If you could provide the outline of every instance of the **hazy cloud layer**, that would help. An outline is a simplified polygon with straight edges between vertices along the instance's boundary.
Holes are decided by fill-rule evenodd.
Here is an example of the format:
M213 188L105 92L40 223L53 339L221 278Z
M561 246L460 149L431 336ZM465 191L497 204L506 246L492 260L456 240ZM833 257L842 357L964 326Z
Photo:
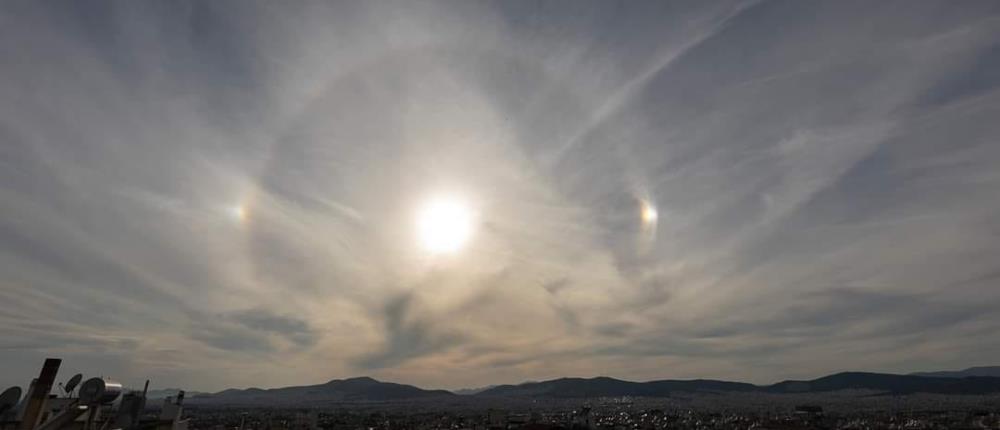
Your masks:
M195 389L303 384L362 374L429 387L463 387L563 376L605 375L635 379L714 377L759 382L851 369L903 372L1000 363L1000 198L1000 2L817 2L199 2L25 3L0 3L0 340L0 385L26 385L46 355L64 357L66 369ZM429 256L416 241L414 218L421 201L442 192L463 196L479 215L473 240L452 257ZM656 226L640 222L643 200L659 210Z

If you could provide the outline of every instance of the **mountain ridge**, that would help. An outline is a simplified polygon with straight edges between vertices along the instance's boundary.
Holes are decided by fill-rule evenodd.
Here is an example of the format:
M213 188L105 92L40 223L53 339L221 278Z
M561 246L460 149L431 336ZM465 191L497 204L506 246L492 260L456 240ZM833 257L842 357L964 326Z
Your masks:
M588 378L568 377L488 387L475 393L461 395L445 390L427 390L415 386L382 381L366 376L333 380L320 384L265 389L253 387L245 389L226 389L213 394L200 394L191 398L194 402L213 404L302 404L352 402L378 402L449 399L548 398L642 397L668 397L676 393L741 393L754 392L780 394L817 393L845 390L866 390L895 395L923 393L963 395L976 395L1000 393L1000 377L986 376L945 377L864 372L841 372L809 380L786 380L767 385L709 379L661 380L638 382L600 376Z
M321 384L283 387L267 389L253 387L245 389L228 389L212 394L200 395L192 399L195 403L208 404L308 404L348 402L375 402L415 400L453 397L457 395L445 390L426 390L410 385L379 381L369 376L341 379L334 379Z
M1000 377L988 377L940 378L910 375L902 375L866 372L841 372L810 380L787 380L768 385L756 385L747 383L705 379L681 380L659 380L644 382L625 381L607 377L585 378L562 378L534 383L515 385L503 385L481 392L477 396L525 397L545 397L562 398L631 396L642 397L666 397L678 392L748 392L785 393L812 393L845 390L870 390L892 394L932 393L939 394L973 394L1000 393Z
M956 377L979 376L1000 377L1000 366L976 366L974 367L970 367L963 370L953 371L918 372L912 373L910 375L918 376L937 377L948 377L952 378Z

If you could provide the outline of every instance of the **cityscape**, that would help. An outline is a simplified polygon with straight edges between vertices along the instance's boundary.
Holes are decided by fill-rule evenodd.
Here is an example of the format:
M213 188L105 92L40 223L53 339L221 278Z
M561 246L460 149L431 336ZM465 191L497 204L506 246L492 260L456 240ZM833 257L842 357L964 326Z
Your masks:
M530 391L510 392L495 387L475 394L460 395L440 390L427 390L365 378L339 379L315 386L221 391L213 394L199 393L189 397L180 389L161 390L155 398L147 380L142 390L128 389L108 378L91 378L81 383L81 375L75 375L52 391L61 359L47 359L22 400L19 386L10 388L0 396L0 430L84 430L107 429L144 430L360 430L419 429L434 430L569 429L1000 429L1000 377L979 375L998 373L1000 367L969 369L963 372L918 375L852 374L848 386L833 386L815 381L789 381L813 386L785 391L783 383L764 388L742 384L735 390L711 381L658 381L697 384L674 385L671 390L641 395L610 395L626 382L608 378L568 379L515 385ZM568 381L573 387L569 392L556 389ZM955 387L974 387L974 392L956 391ZM886 378L896 382L889 387L879 383ZM838 374L824 379L838 379Z

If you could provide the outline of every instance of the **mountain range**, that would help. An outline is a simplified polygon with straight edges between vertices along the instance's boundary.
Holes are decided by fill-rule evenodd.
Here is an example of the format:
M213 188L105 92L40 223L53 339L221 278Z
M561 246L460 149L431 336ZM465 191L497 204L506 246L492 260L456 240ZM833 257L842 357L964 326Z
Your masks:
M202 404L297 405L332 403L411 401L418 400L463 400L513 398L583 398L631 396L638 397L667 397L677 393L817 393L844 390L868 390L888 394L930 393L960 395L975 395L1000 393L1000 376L964 376L967 371L958 372L940 372L904 375L862 372L843 372L811 380L789 380L770 385L756 385L747 383L705 379L635 382L606 377L584 378L563 378L545 381L488 387L463 396L444 390L426 390L414 386L379 381L369 377L331 380L325 384L268 389L230 389L212 394L199 394L191 397L191 401Z
M983 366L979 367L971 367L964 370L956 371L921 372L913 373L911 375L919 376L938 377L946 377L957 378L975 376L1000 377L1000 366Z
M496 385L489 385L485 386L476 388L465 388L461 389L451 390L454 394L463 395L474 395L493 388L498 386Z
M571 398L576 397L609 397L624 396L667 397L674 393L711 392L811 393L844 390L870 390L894 394L931 393L950 394L975 394L1000 393L1000 377L975 377L949 378L857 372L844 372L812 380L789 380L770 385L760 386L746 383L711 380L665 380L640 383L602 377L585 379L579 378L566 378L527 384L499 386L482 392L477 396L533 397Z
M204 394L192 397L191 401L202 404L236 404L253 405L258 404L281 405L302 405L324 403L370 402L397 401L455 397L455 394L444 390L426 390L409 385L381 382L369 377L358 377L346 379L335 379L323 384L306 386L298 386L269 389L252 388L244 389L230 389L212 394Z
M178 388L165 388L161 389L157 389L149 390L145 396L149 399L163 399L169 397L175 396L182 390ZM195 391L185 391L185 396L189 398L191 397L205 395L211 393L206 393Z

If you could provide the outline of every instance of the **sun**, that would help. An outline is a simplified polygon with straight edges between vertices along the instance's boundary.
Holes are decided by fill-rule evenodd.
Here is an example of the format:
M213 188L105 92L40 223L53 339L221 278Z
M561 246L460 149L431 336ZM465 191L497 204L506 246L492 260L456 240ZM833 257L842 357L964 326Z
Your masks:
M428 251L435 254L456 252L466 244L472 234L473 224L473 213L467 205L459 199L451 197L439 197L428 201L421 207L417 220L418 235L422 246Z

